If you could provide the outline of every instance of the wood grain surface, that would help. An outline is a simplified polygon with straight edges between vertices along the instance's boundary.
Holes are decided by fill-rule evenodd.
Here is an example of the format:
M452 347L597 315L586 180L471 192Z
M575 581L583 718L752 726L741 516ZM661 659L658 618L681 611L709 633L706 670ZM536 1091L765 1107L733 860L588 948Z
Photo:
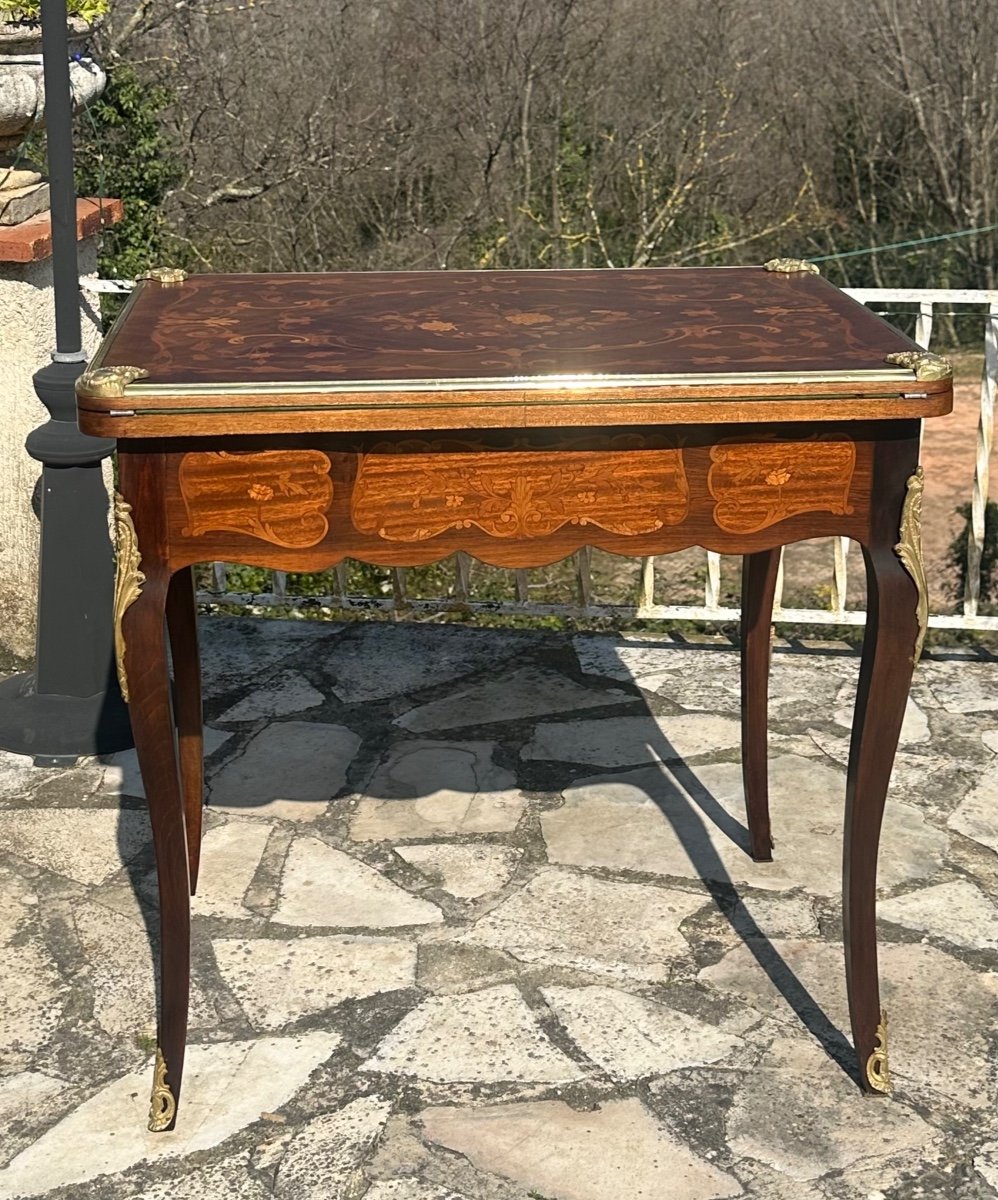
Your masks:
M603 450L539 450L489 451L471 442L409 440L376 445L371 453L360 457L351 500L351 519L356 530L396 542L424 541L446 531L476 528L496 538L541 538L567 525L589 526L624 535L647 533L681 522L689 512L689 491L680 448L629 450L610 444ZM642 439L619 438L617 443Z
M168 555L171 569L214 558L301 572L323 569L349 557L387 566L414 566L436 561L461 549L497 566L528 567L553 562L589 544L619 554L659 554L697 544L728 553L753 552L800 539L837 533L862 539L867 519L863 497L868 493L874 444L890 437L898 423L870 422L815 429L797 424L761 429L744 426L688 426L637 432L621 429L566 435L554 430L480 433L428 439L312 435L281 439L229 438L222 458L195 439L126 444L163 449L169 518ZM280 479L307 479L308 494L299 497L303 525L277 519L286 500L276 490ZM212 475L212 463L220 464L205 508L191 510L191 478Z
M176 288L143 283L127 316L112 332L103 364L132 364L150 371L149 384L216 384L244 382L389 381L578 374L740 373L773 371L829 373L883 369L885 354L916 348L915 344L818 275L769 273L758 267L551 271L364 272L279 275L195 275Z

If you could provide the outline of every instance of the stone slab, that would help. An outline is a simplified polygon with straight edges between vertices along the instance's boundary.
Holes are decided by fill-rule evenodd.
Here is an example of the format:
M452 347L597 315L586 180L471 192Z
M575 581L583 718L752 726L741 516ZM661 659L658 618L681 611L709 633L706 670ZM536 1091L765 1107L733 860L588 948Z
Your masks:
M646 637L627 634L611 636L576 635L571 641L581 669L585 673L622 681L639 683L647 676L666 672L673 665L680 666L679 660L690 657L682 651L681 645L668 638L654 635Z
M209 699L265 679L270 671L308 648L315 657L325 660L336 654L343 624L286 619L211 616L199 620L198 627L204 694Z
M142 799L146 798L145 786L142 779L135 748L102 757L99 761L104 765L100 788L101 794L109 796L126 796ZM232 737L231 733L204 726L203 731L205 757L210 756Z
M989 663L957 660L953 661L931 661L922 664L923 681L928 686L942 708L949 713L960 714L998 711L998 690L995 686L994 665Z
M805 895L774 894L757 894L740 898L731 909L727 921L730 931L742 938L762 937L768 939L779 937L803 938L817 936L820 932L812 901ZM718 912L718 920L726 920Z
M739 720L718 716L681 714L655 718L646 714L641 716L540 724L522 754L523 759L574 762L609 767L621 767L653 762L674 762L720 751L728 751L740 746L741 729Z
M742 1194L739 1181L700 1158L662 1127L637 1098L607 1102L592 1110L577 1112L561 1101L544 1101L466 1108L430 1108L420 1115L428 1139L468 1158L477 1168L513 1179L536 1195L555 1200L655 1200L673 1196L687 1200L717 1200Z
M317 1013L348 999L415 986L416 946L397 939L342 936L312 936L289 941L270 938L218 938L213 941L214 956L222 977L256 1028L275 1030L306 1015Z
M904 746L928 742L931 738L931 732L927 715L914 698L909 695L899 738L899 745ZM833 714L834 722L841 727L851 731L853 723L855 694L856 689L854 683L841 689L837 698L838 707Z
M998 975L977 972L949 954L925 944L893 944L881 942L879 952L882 1001L889 1014L890 1069L904 1096L915 1095L935 1104L933 1095L947 1097L967 1110L992 1107L994 1082L987 1037L994 1021ZM838 1029L849 1030L841 944L776 939L772 944L780 982L786 988L786 971L791 972ZM700 971L699 979L723 993L739 995L759 1010L786 1023L796 1036L808 1038L780 990L744 945L728 952L719 962ZM828 1059L828 1073L841 1070Z
M364 1194L364 1200L470 1200L465 1194L410 1178L375 1182Z
M63 1079L36 1071L27 1071L0 1078L0 1167L5 1166L13 1155L40 1134L46 1125L63 1110L73 1090Z
M292 671L286 671L279 674L262 687L255 690L223 712L217 719L222 722L233 722L252 721L292 715L321 705L325 699L322 693L315 689L302 674Z
M335 696L348 703L361 703L380 700L458 680L463 676L489 668L505 675L507 660L530 645L530 637L519 633L468 629L459 627L397 626L379 624L353 626L349 635L340 641L327 661Z
M571 1038L586 1056L616 1081L624 1082L666 1073L684 1067L700 1066L721 1060L742 1045L741 1039L724 1033L716 1027L682 1012L615 988L597 987L576 988L549 986L540 990Z
M993 1189L998 1193L998 1141L992 1141L981 1145L973 1161L974 1168L988 1184Z
M102 884L135 857L152 838L146 811L133 810L33 809L0 812L0 841L6 853L86 885Z
M339 1045L339 1035L325 1031L315 1031L292 1037L189 1046L185 1066L183 1105L175 1132L165 1135L146 1132L153 1063L109 1083L24 1150L0 1174L0 1198L40 1195L56 1188L85 1184L103 1175L115 1175L141 1162L181 1158L212 1148L259 1118L261 1112L272 1112L284 1105Z
M356 1099L339 1110L316 1117L296 1132L279 1166L273 1195L291 1200L328 1200L332 1197L358 1198L364 1189L363 1159L381 1133L393 1105L388 1101L374 1094Z
M982 771L976 785L964 798L949 818L947 823L949 827L998 854L998 763L989 763Z
M687 956L689 947L679 930L680 923L703 905L703 896L647 885L605 881L553 868L542 869L523 890L506 899L453 940L463 945L481 945L507 951L522 962L571 967L622 980L664 981L669 978L673 961Z
M438 886L459 899L473 899L501 890L511 880L523 852L515 848L487 845L452 845L445 843L430 843L396 847L396 853L419 870Z
M526 800L515 786L515 775L494 763L495 742L437 742L418 740L394 747L366 783L350 825L351 836L358 841L513 831L526 808Z
M70 993L59 972L55 960L41 940L16 940L0 947L0 978L3 990L3 1002L0 1006L0 1070L23 1069L30 1064L32 1054L46 1044L57 1028Z
M413 896L371 867L315 838L302 836L293 841L285 865L278 904L273 918L275 922L288 925L374 928L432 924L442 922L442 912L433 903Z
M427 704L414 708L395 720L395 724L404 729L418 733L519 721L526 718L627 703L641 703L640 699L624 692L589 689L556 672L532 665L515 670L506 670L496 676L467 685Z
M868 1166L879 1160L900 1157L899 1171L889 1173L883 1164L877 1178L887 1188L916 1152L927 1152L941 1136L913 1110L896 1098L877 1107L876 1119L857 1119L856 1085L839 1069L827 1070L828 1058L818 1045L801 1043L796 1039L775 1039L762 1061L743 1077L726 1121L728 1143L735 1155L759 1161L800 1182L813 1181L830 1172L842 1171L858 1162Z
M745 884L775 891L803 884L813 895L833 895L840 892L844 779L836 770L800 756L782 755L770 762L770 803L776 847L773 863L754 863L749 856L740 763L705 764L691 774L655 767L583 780L564 791L564 806L540 815L550 861L582 867L604 867ZM880 882L885 888L935 873L946 849L946 835L928 824L921 809L893 802L886 809L881 845Z
M148 927L98 903L78 901L73 904L72 917L85 959L88 964L87 981L94 994L94 1017L104 1030L129 1045L135 1045L138 1035L154 1034L156 1026L155 967ZM191 1030L216 1026L218 1018L195 973L192 979L188 1025Z
M533 1014L515 985L503 985L479 991L450 996L429 997L403 1018L360 1069L364 1071L399 1074L437 1083L480 1083L519 1082L565 1083L584 1078L587 1072L556 1048L542 1032Z
M0 263L38 263L52 256L52 232L51 211L45 211L14 226L0 226ZM98 233L123 219L123 207L120 199L98 198L78 198L76 202L76 236L83 257ZM82 267L80 276L89 274L95 269ZM88 329L84 335L89 342L91 334Z
M202 1165L191 1174L178 1179L171 1178L142 1187L141 1195L136 1195L135 1200L268 1200L273 1194L271 1187L251 1174L249 1156L245 1151L217 1162Z
M958 879L913 892L879 903L878 918L948 940L952 944L972 949L998 949L998 910L992 902L977 886L964 879Z
M208 829L203 836L197 894L192 900L192 911L197 915L241 919L252 915L243 903L245 895L253 880L272 831L267 823L249 820L229 820L225 824Z
M0 188L0 226L13 226L47 211L50 206L48 183L36 183L21 187Z
M225 764L210 782L210 802L214 808L250 816L300 821L312 821L324 812L329 801L345 784L347 770L361 744L360 736L343 726L318 723L289 721L270 724L251 738L240 755Z

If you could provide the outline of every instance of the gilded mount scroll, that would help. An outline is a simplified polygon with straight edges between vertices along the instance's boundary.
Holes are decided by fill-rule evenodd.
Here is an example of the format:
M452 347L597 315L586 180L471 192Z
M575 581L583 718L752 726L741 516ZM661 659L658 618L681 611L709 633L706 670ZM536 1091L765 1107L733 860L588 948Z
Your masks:
M77 396L82 399L98 400L107 399L120 399L124 397L127 385L149 375L148 370L130 365L117 365L119 366L104 367L84 372L76 382L75 388Z
M907 481L907 490L900 523L900 539L893 549L914 581L917 591L916 612L918 627L912 662L917 665L921 655L927 631L929 606L928 599L928 588L922 555L921 532L921 515L924 486L924 474L922 466L918 466L915 472Z
M116 567L114 601L114 639L117 674L123 699L128 703L129 693L125 664L126 643L124 638L122 624L125 611L139 596L145 576L139 568L141 557L138 546L136 533L131 517L131 507L119 493L114 493L114 512L116 543Z
M801 259L785 258L773 258L764 263L764 270L771 273L792 274L807 274L820 275L820 269L814 264Z
M159 267L150 269L138 275L135 279L154 282L164 285L175 285L183 283L187 278L187 273L180 268L168 267Z
M904 351L888 354L884 360L887 364L910 368L918 381L938 381L952 378L953 370L951 362L945 357L925 351Z
M882 1094L891 1094L893 1090L889 1071L887 1033L887 1012L882 1009L880 1023L878 1024L875 1036L875 1046L866 1063L866 1078L871 1089Z
M167 1081L168 1069L162 1050L157 1047L154 1081L151 1097L148 1129L152 1132L162 1132L168 1129L173 1122L176 1112L176 1100Z

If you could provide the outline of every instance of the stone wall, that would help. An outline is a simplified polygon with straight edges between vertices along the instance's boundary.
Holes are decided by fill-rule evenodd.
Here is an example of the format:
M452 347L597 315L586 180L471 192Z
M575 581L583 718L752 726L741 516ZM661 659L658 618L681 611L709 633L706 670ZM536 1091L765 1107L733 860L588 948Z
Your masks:
M41 465L29 457L23 446L29 432L45 422L47 415L32 386L32 375L49 361L55 342L51 257L26 263L0 262L0 649L21 659L34 657L39 535L35 493L41 476ZM92 355L100 339L100 313L85 303L84 312L84 348ZM96 239L92 237L79 242L80 276L96 275Z

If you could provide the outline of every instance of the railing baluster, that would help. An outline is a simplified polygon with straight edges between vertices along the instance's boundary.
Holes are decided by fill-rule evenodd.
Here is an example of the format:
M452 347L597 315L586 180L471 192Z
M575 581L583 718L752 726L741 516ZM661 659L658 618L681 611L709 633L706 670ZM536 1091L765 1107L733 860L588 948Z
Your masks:
M469 598L471 589L471 557L467 552L458 551L455 556L455 597L462 602L467 602Z
M780 550L778 567L774 590L774 600L773 611L774 615L778 615L782 610L782 604L784 588L784 567L785 547L781 547Z
M401 609L407 607L406 573L406 568L392 568L391 574L394 605L395 609Z
M919 314L916 320L916 326L914 339L918 345L924 349L928 349L931 338L933 326L933 302L924 300L919 303Z
M584 546L576 553L575 557L579 600L580 606L584 609L589 608L591 597L591 569L592 547Z
M638 604L639 609L643 610L650 609L654 603L655 567L655 556L646 556L641 559Z
M223 562L215 561L211 564L214 591L219 594L223 594L227 592L227 564Z
M348 570L346 561L342 561L335 566L335 572L339 594L338 598L344 606L348 598Z
M272 591L274 596L279 599L287 597L287 573L282 571L272 571Z
M517 601L520 603L527 603L529 599L528 574L527 569L516 569L514 573Z
M977 433L975 473L971 506L971 527L967 550L967 571L963 611L965 616L977 616L980 601L981 563L985 532L985 516L989 490L989 461L992 447L996 382L998 375L998 302L991 302L985 332L985 357L980 400L980 414Z
M707 561L707 569L705 585L705 609L710 610L717 610L720 606L720 572L721 562L720 555L716 552L708 551L706 555Z
M846 606L847 586L847 574L848 570L847 557L851 539L837 535L833 540L834 565L830 607L833 612L843 612Z

